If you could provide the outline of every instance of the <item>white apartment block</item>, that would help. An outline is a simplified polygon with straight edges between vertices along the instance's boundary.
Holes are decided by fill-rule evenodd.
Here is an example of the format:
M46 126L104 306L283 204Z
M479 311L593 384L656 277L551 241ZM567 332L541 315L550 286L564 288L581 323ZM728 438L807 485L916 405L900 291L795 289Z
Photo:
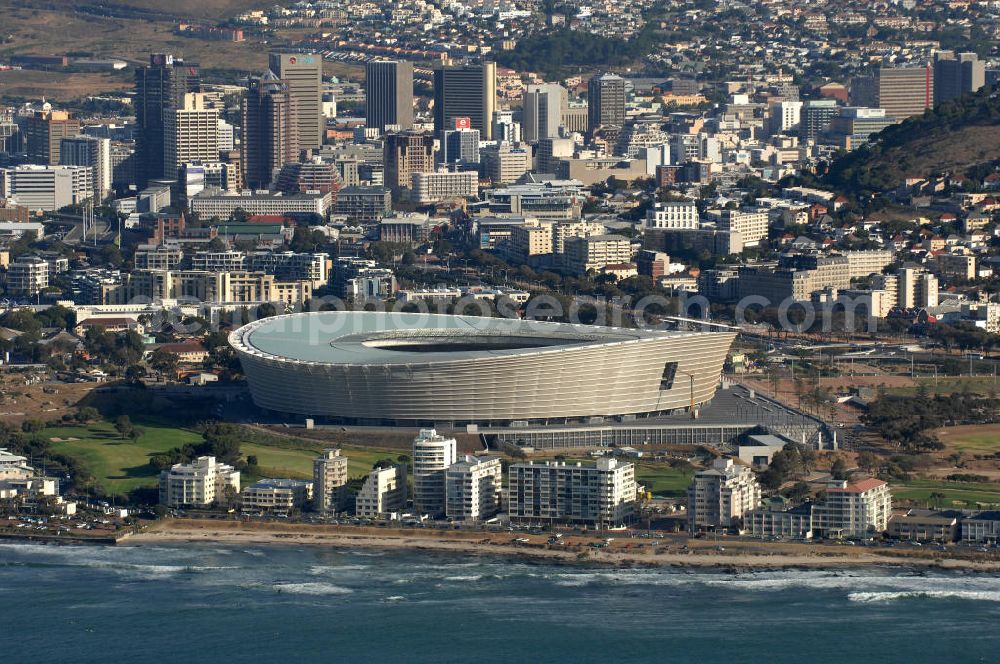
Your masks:
M339 509L344 487L348 480L348 457L341 455L341 450L333 448L324 449L322 454L313 460L313 500L315 508L320 511L335 511Z
M419 204L437 203L462 198L474 198L478 196L478 173L471 171L461 171L455 172L438 171L434 172L416 172L411 175L412 190L416 199Z
M241 510L252 512L264 512L276 514L287 515L296 510L300 510L312 501L313 483L305 480L287 479L262 479L244 489L240 496Z
M6 282L8 292L12 294L34 296L47 288L49 284L49 263L38 256L22 256L8 265Z
M895 261L895 252L889 248L884 250L864 250L843 252L848 259L849 272L850 278L861 277L866 277L872 274L881 274L883 269Z
M531 462L511 465L508 470L508 510L511 520L519 521L588 523L601 527L611 527L626 524L633 515L636 501L636 488L633 464L603 457L593 466L585 466L581 463L549 462L538 464Z
M833 482L826 490L826 498L813 507L813 528L819 534L826 537L864 537L883 532L887 529L892 507L891 494L886 482L875 479L868 479L849 484L845 481Z
M563 254L565 251L565 244L567 239L574 237L588 237L596 235L603 235L606 231L604 224L598 222L582 221L565 221L555 223L552 228L552 251L557 254Z
M227 220L236 209L241 209L249 215L280 215L299 212L316 214L322 217L332 204L332 195L327 193L283 195L279 193L258 193L246 191L238 193L207 191L192 197L189 201L190 210L204 219L218 218Z
M665 229L698 229L700 222L699 214L695 202L691 201L672 201L668 202L656 202L652 208L647 211L646 222L646 228Z
M135 269L150 270L170 270L180 265L184 258L184 253L179 245L162 244L164 245L139 245L134 255L134 261Z
M728 458L715 459L712 468L697 472L687 492L688 528L690 533L702 528L715 528L724 529L737 526L748 512L758 506L761 500L761 489L751 469L747 466L734 464L733 460Z
M240 472L229 465L217 462L214 456L203 456L188 464L175 464L168 470L162 471L160 475L160 504L172 507L192 506L197 507L206 507L225 500L230 489L234 495L240 492Z
M455 439L438 435L434 429L422 429L414 440L412 448L413 500L414 509L423 514L438 515L445 513L445 472L457 460L457 444Z
M168 177L175 176L180 166L192 162L215 162L219 160L219 143L218 138L219 122L219 110L206 107L205 95L198 93L188 93L184 95L182 108L164 111L164 172Z
M405 506L407 493L405 467L396 465L388 468L374 469L369 473L356 497L355 510L357 516L367 518L378 518L400 510Z
M564 261L568 271L582 276L592 270L599 270L608 265L630 263L632 259L632 244L629 238L619 235L599 235L582 238L576 237L565 240L565 248Z
M467 456L448 467L445 475L446 517L464 521L479 521L491 518L500 510L502 490L502 470L500 458Z
M93 171L90 167L61 165L57 166L22 165L12 168L0 170L0 197L14 198L17 204L28 208L33 211L55 211L67 206L78 204L93 196Z
M745 246L757 246L761 240L767 238L769 225L769 216L766 210L759 209L757 210L722 210L717 221L717 229L723 231L740 232Z

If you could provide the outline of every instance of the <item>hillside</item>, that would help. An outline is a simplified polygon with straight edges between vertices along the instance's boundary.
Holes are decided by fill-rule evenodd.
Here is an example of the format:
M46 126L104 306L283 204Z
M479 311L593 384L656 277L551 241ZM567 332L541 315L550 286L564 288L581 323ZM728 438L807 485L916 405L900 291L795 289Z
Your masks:
M985 92L942 104L921 116L912 118L881 132L874 142L834 161L825 179L826 184L840 191L854 193L883 191L894 187L905 177L925 177L942 173L965 174L971 167L990 164L1000 160L1000 98Z
M134 0L84 0L70 3L63 0L17 0L11 3L5 0L4 4L14 5L24 9L73 13L84 13L99 16L122 18L155 18L164 20L181 19L219 19L228 17L245 10L264 7L274 3L258 0Z

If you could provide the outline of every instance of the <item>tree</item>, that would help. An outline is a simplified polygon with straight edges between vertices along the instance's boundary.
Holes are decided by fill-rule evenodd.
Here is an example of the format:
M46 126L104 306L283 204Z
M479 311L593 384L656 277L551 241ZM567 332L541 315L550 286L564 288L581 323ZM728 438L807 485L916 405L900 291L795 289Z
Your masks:
M861 451L857 457L857 463L859 468L870 474L874 474L878 468L880 462L878 457L873 452L867 451Z
M176 371L178 363L178 359L176 354L168 352L162 349L157 349L150 357L148 362L151 368L161 375L173 375Z
M834 480L846 480L848 477L848 469L847 464L843 458L838 456L831 467L831 475Z
M133 425L128 415L122 415L115 419L114 425L115 429L123 439L127 438L133 429Z
M791 501L796 503L801 502L810 496L811 492L809 484L804 481L798 481L787 491L787 496Z

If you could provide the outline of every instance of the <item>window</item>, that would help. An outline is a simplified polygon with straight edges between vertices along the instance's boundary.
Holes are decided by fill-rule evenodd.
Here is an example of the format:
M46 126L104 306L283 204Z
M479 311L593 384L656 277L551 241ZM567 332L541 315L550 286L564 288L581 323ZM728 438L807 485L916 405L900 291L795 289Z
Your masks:
M671 389L673 385L677 370L678 364L677 362L668 362L665 363L661 377L660 388L661 391Z

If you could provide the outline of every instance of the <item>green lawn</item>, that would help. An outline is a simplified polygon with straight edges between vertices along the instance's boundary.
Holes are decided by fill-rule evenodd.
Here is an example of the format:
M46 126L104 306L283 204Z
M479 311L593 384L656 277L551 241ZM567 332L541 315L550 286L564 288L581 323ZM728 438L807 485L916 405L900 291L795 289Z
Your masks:
M44 429L41 435L48 440L56 438L61 440L51 442L53 450L80 460L94 476L107 493L123 494L139 486L155 485L158 472L149 464L150 456L187 443L201 441L201 436L195 432L155 423L137 422L145 431L136 441L121 438L111 423L103 422L84 426L51 427Z
M251 455L258 456L258 477L287 477L305 479L311 478L313 461L323 448L321 444L308 448L286 448L274 447L253 443L242 443L241 448L244 458ZM363 448L341 447L341 454L348 457L348 473L350 478L359 478L367 475L377 460L388 458L394 461L403 451L375 448Z
M646 490L660 497L679 497L684 495L693 478L693 471L675 469L664 463L657 463L638 461L636 465L636 482L645 486Z
M950 394L956 392L966 391L983 395L989 394L991 390L1000 393L1000 379L992 376L942 376L935 380L933 376L919 376L914 379L920 385L924 385L930 394ZM891 387L886 389L886 393L900 395L916 395L919 388L915 387Z
M1000 504L1000 484L991 483L953 482L942 480L932 479L918 480L910 481L903 485L893 486L892 493L895 500L912 500L925 502L930 501L930 493L940 493L946 497L941 502L941 507L948 507L972 505L977 503Z
M950 448L975 454L980 453L991 453L1000 452L1000 425L994 424L985 424L981 425L964 425L952 427L944 427L936 429L933 433L943 443Z
M145 431L136 441L121 438L110 421L88 425L48 427L41 434L46 440L50 440L53 450L77 458L94 476L98 484L109 494L125 494L137 487L154 487L158 480L158 471L148 463L152 456L186 444L201 442L201 436L195 431L168 426L161 422L134 422ZM320 442L300 448L281 447L245 442L241 446L243 458L254 454L258 459L257 477L271 477L312 478L312 461L325 446ZM349 458L348 470L350 477L362 477L368 473L376 461L385 458L396 459L401 450L342 447L342 453Z

